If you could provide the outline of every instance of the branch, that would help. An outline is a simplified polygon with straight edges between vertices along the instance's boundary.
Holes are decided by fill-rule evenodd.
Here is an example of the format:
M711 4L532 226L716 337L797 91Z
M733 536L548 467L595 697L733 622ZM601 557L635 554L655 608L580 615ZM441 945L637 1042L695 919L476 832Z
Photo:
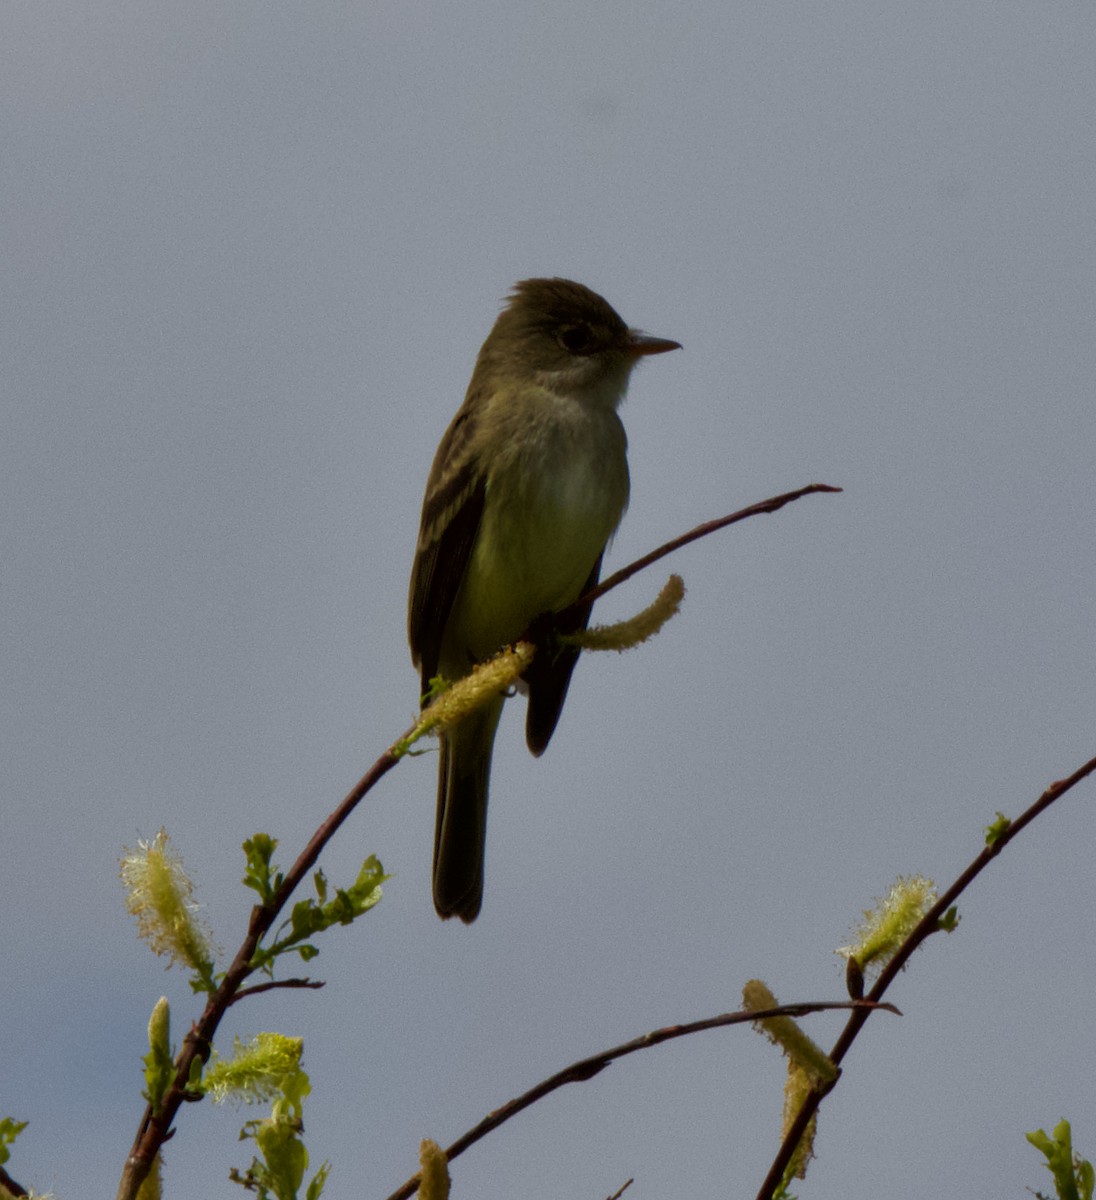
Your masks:
M706 522L668 542L617 571L554 616L556 622L562 623L566 617L593 603L613 589L647 567L692 542L753 516L774 513L786 505L807 495L818 493L841 493L843 488L817 483L761 501L723 517Z
M449 1163L479 1140L537 1101L569 1083L585 1082L598 1074L614 1061L664 1042L706 1030L759 1021L771 1017L799 1017L819 1012L843 1009L884 1009L901 1016L895 1005L869 1000L851 1000L830 1002L810 1002L786 1005L764 1010L727 1013L685 1024L664 1027L573 1063L487 1115L484 1119L454 1142L445 1152ZM389 1196L386 1200L408 1200L419 1187L421 1176L417 1173Z
M620 1198L627 1189L631 1186L635 1179L629 1178L613 1195L607 1198L607 1200L620 1200Z
M8 1191L12 1197L21 1198L29 1195L28 1190L15 1181L1 1165L0 1168L0 1185Z
M1050 785L1035 803L986 846L925 915L883 970L866 999L878 1002L915 951L928 936L939 929L941 919L966 889L1011 840L1070 789L1096 771L1096 756L1069 776ZM810 1121L824 1097L834 1087L833 1083L810 1091L785 1137L757 1196L757 1200L769 1200L780 1185L789 1162ZM854 1010L829 1055L834 1064L840 1064L872 1012L870 1008Z
M301 989L321 989L326 986L325 981L313 981L307 978L301 979L293 978L284 980L273 980L254 986L242 988L228 1001L229 1006L247 997L280 988Z

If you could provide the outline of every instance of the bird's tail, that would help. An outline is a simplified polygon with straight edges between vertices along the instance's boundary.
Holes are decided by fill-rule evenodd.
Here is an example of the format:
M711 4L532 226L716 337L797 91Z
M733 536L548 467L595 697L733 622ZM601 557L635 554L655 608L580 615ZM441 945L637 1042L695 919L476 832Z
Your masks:
M484 878L484 860L489 780L493 743L503 703L502 696L463 718L453 729L442 734L433 869L433 897L436 910L443 919L458 915L464 923L472 923L481 909Z

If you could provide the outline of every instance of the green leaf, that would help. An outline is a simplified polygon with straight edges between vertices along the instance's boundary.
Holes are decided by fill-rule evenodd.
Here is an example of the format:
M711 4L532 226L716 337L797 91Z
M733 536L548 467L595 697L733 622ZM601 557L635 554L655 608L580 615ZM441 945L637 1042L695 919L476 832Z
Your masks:
M276 839L267 834L259 832L242 844L246 859L246 867L242 882L257 893L264 905L269 903L284 881L282 873L272 866L271 860L278 843Z
M954 931L958 926L960 919L956 906L951 906L943 915L937 923L937 929L949 933Z
M987 846L991 846L995 845L1011 826L1011 820L999 811L996 814L996 820L987 827L985 831L985 841Z
M1047 1165L1052 1174L1059 1200L1092 1200L1093 1190L1096 1174L1091 1163L1072 1152L1071 1129L1069 1121L1061 1120L1053 1131L1053 1137L1049 1137L1042 1129L1027 1133L1025 1138L1047 1158Z
M1075 1169L1078 1187L1082 1200L1092 1200L1094 1189L1096 1189L1096 1170L1090 1161L1078 1157L1075 1161Z
M306 1200L318 1200L322 1194L330 1169L330 1163L324 1162L319 1169L307 1188L306 1195Z
M24 1121L20 1122L10 1118L2 1118L0 1122L0 1164L7 1162L10 1156L9 1148L15 1141L19 1135L26 1127L28 1122Z
M295 938L303 938L322 928L322 910L311 897L295 903L291 912L290 927Z
M251 966L271 974L273 961L281 954L296 950L306 962L319 953L315 946L301 944L336 924L348 925L376 905L382 897L382 884L391 877L385 874L376 856L371 856L363 864L355 881L349 888L336 888L331 899L321 904L311 897L299 901L293 905L289 918L278 930L273 944L259 949L252 960ZM330 888L325 878L316 888L322 897L328 895Z

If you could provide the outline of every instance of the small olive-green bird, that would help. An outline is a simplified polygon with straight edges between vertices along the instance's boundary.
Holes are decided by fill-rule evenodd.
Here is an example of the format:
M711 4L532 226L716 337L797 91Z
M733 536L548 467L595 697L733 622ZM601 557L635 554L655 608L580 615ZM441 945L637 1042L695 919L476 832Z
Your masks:
M604 298L577 283L555 277L518 282L480 350L465 399L441 441L427 482L409 596L409 638L413 661L420 668L423 694L437 674L451 682L520 637L537 617L561 611L597 584L604 549L623 516L630 495L625 433L617 412L638 359L679 348L679 343L630 329ZM442 735L433 866L433 898L438 915L473 922L482 904L488 787L493 743L504 699L503 693ZM578 652L573 649L542 650L524 676L522 690L528 693L526 740L534 756L544 752L558 721ZM567 632L586 628L589 606L567 619Z

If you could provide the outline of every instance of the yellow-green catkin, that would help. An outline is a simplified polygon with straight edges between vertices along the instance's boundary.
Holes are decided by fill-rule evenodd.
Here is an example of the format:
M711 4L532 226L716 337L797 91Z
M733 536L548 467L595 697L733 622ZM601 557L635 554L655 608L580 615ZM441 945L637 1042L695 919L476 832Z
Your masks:
M815 1082L809 1074L789 1058L784 1091L782 1138L786 1138ZM813 1148L817 1125L817 1111L809 1121L798 1143L787 1168L786 1178L805 1178L807 1167L814 1155Z
M934 882L922 876L899 877L882 899L878 900L874 909L864 911L863 920L855 932L853 943L836 951L848 959L855 959L861 971L866 972L869 967L879 970L889 961L936 902L937 894Z
M127 891L127 910L137 918L139 934L156 954L168 956L172 962L179 962L204 975L210 973L214 952L210 933L198 916L198 906L193 899L193 885L183 866L182 859L170 848L167 832L162 828L151 842L140 841L136 850L126 850L120 864L120 874Z
M214 1056L203 1073L201 1088L217 1102L232 1098L250 1103L268 1099L280 1093L285 1078L298 1070L303 1046L302 1039L269 1032L258 1033L248 1044L235 1039L232 1058L224 1059Z
M161 997L154 1006L148 1026L149 1053L144 1059L146 1089L145 1093L154 1114L160 1111L161 1103L174 1075L174 1066L170 1042L170 1011L167 997Z
M809 1093L820 1084L831 1084L837 1077L837 1067L821 1048L808 1037L790 1017L763 1017L754 1024L780 1048L787 1058L787 1076L784 1090L781 1139L787 1138ZM813 1157L813 1149L818 1113L814 1113L800 1136L784 1176L785 1184L792 1178L804 1178L808 1164ZM743 990L743 1001L747 1010L757 1012L779 1007L776 997L761 980L750 980Z
M561 642L578 646L584 650L614 650L620 652L638 645L655 635L680 609L685 590L681 577L675 574L671 576L654 602L632 618L608 625L596 626L590 629L561 637Z
M166 996L161 996L154 1006L148 1025L148 1037L150 1049L160 1054L170 1056L170 1009L168 1000Z
M398 756L405 755L413 744L428 733L441 731L451 726L495 697L515 685L531 664L535 655L535 648L531 643L520 642L507 648L491 659L474 667L470 673L446 687L423 711L411 731L392 747L392 753Z
M792 1018L784 1016L761 1018L754 1024L815 1082L832 1083L837 1077L837 1068L824 1051L805 1034ZM767 986L760 980L750 980L743 989L743 1004L748 1011L758 1012L779 1007L779 1002Z
M136 1200L162 1200L162 1158L158 1152L153 1160L149 1171L138 1190Z
M420 1145L420 1173L419 1200L448 1200L450 1189L450 1179L446 1154L437 1143L429 1139L424 1139Z

